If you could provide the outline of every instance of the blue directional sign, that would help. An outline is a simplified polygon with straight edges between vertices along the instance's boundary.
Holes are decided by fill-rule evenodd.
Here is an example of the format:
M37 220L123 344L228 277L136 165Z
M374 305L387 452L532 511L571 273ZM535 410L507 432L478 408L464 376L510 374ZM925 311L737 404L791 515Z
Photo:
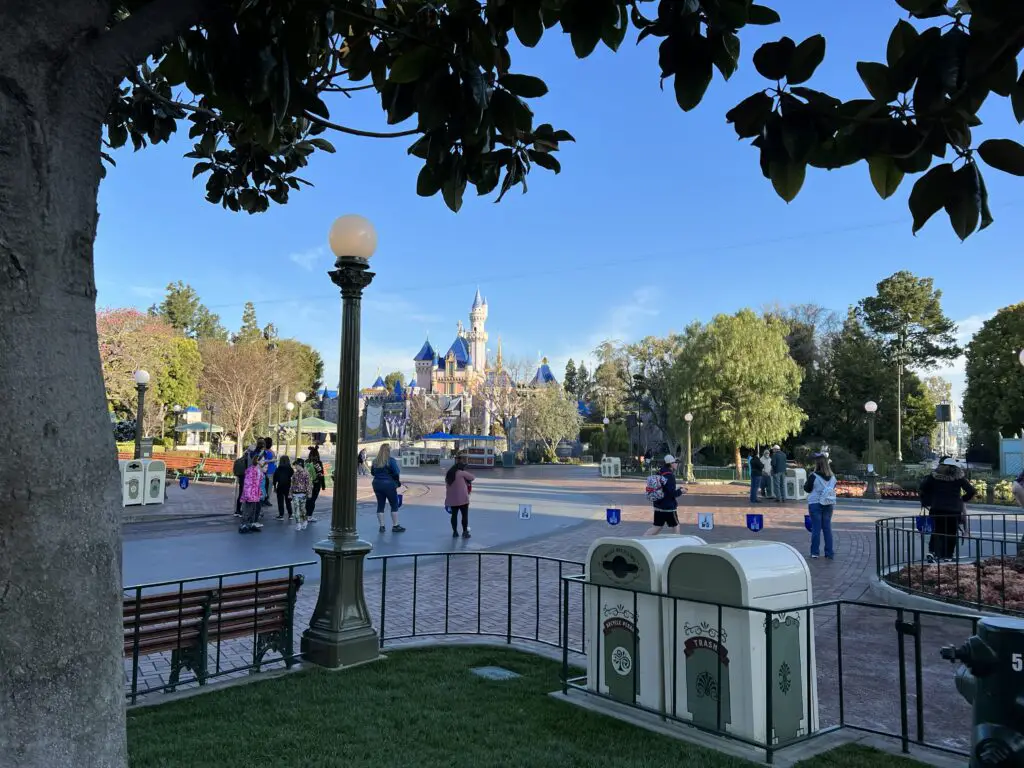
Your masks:
M748 529L753 532L758 532L764 528L763 514L746 514L746 524Z
M606 508L606 519L609 525L618 525L621 521L621 509L615 508Z
M806 530L810 532L813 528L811 515L804 515L804 523Z
M916 516L916 527L919 532L923 534L932 534L934 526L932 518L928 516Z
M179 487L182 489L187 489L189 485L189 477L183 475L179 477Z

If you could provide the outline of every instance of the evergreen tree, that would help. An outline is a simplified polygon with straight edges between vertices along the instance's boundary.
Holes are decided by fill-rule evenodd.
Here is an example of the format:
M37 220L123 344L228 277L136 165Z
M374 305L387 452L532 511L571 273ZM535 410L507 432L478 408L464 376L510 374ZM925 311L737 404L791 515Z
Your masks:
M566 392L577 399L581 398L577 379L578 375L574 361L571 357L566 364L563 382L563 387Z
M243 310L241 327L237 333L233 335L232 340L233 344L246 343L252 343L264 340L264 335L258 324L255 308L252 302L246 302Z
M973 434L979 434L979 442L997 444L997 433L1009 437L1024 428L1024 369L1019 356L1024 348L1024 302L1000 309L992 318L986 321L967 347L966 356L966 387L963 405L963 414Z
M202 303L196 291L188 284L179 281L168 284L166 296L161 303L150 308L148 314L161 318L187 337L196 340L226 340L228 336L227 330L221 325L219 316L213 313Z

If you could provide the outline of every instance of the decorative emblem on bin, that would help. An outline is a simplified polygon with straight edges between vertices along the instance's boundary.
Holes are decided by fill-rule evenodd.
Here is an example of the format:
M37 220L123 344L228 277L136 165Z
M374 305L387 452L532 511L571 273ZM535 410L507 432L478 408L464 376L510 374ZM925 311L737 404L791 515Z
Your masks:
M717 683L713 676L707 671L703 671L697 676L696 685L696 693L699 698L709 698L714 701L718 701L718 688Z
M606 508L606 521L611 525L618 525L621 521L621 509L615 508Z
M764 528L763 514L746 514L746 524L748 529L753 532L758 532Z
M792 671L788 663L783 662L778 671L778 686L780 691L784 694L788 694L792 686Z
M613 547L605 553L600 565L604 572L618 581L628 584L637 579L641 570L641 566L635 552L627 548L621 547Z
M163 481L159 478L152 478L150 481L150 486L149 493L150 497L155 498L159 498Z
M128 490L129 498L134 499L138 498L140 491L140 484L138 479L133 478L128 481Z
M623 647L620 646L613 649L611 656L611 665L614 671L621 676L627 676L632 670L632 658L629 652Z

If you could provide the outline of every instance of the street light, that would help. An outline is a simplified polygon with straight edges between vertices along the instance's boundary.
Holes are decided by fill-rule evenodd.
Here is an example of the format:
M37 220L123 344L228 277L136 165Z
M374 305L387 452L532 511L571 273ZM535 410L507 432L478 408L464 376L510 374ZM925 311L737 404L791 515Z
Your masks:
M296 458L300 458L300 445L302 421L302 407L307 397L305 393L300 391L296 393L295 397L298 407L297 423L295 444Z
M336 474L338 482L333 494L330 534L313 548L321 558L321 584L312 618L301 639L301 651L305 660L329 668L338 668L371 660L379 657L379 638L372 625L364 588L364 559L373 547L358 537L356 516L356 476L361 307L362 293L374 277L367 264L377 247L377 236L372 223L359 215L345 215L332 224L328 238L331 249L336 257L335 268L329 273L333 283L339 287L343 302L338 403Z
M295 409L295 404L289 401L285 404L285 408L287 413L288 420L291 420L293 410ZM288 443L286 435L281 435L283 436L286 452L287 454ZM281 426L281 430L283 433L284 428Z
M695 479L693 471L692 458L692 428L693 414L688 412L683 416L687 426L687 444L686 467L686 483L694 483Z
M150 374L146 371L141 369L135 372L134 377L137 386L138 396L135 438L134 460L142 459L142 436L145 392L150 380Z
M174 419L174 445L178 446L178 431L180 416L183 409L181 405L177 404L173 405Z
M606 416L602 419L604 430L604 452L606 456L610 451L610 447L609 432L608 427L610 423L610 419Z
M874 461L875 441L875 424L876 414L878 407L876 402L869 401L863 406L867 414L868 426L868 460L867 489L863 498L876 501L879 497L876 484Z

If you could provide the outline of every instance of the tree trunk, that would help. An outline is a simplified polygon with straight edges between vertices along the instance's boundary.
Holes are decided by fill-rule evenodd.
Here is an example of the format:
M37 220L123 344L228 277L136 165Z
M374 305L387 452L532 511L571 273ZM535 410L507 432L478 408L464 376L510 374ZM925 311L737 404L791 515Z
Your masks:
M736 444L734 450L734 459L737 470L738 476L742 479L743 468L742 461L740 446L739 444Z
M104 24L109 4L98 2L59 3L45 0L37 3L0 2L0 211L0 390L5 397L0 443L8 449L0 466L0 763L5 768L48 768L59 765L122 768L126 763L122 653L120 505L114 438L106 410L96 331L93 247L97 218L101 121L112 94L112 83L75 59L75 49Z

